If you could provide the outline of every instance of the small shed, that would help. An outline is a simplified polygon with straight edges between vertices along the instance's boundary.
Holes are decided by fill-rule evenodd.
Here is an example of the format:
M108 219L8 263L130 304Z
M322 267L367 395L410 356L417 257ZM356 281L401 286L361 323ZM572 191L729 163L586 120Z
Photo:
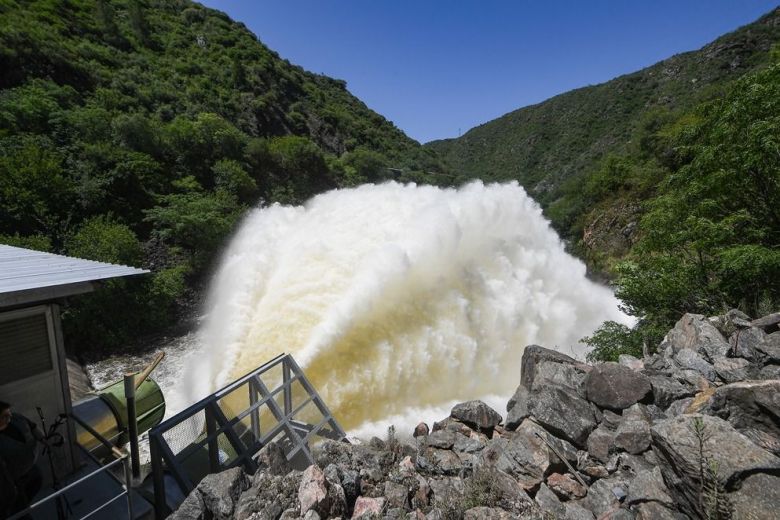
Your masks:
M0 399L12 403L14 410L37 422L39 407L43 413L47 425L52 425L60 414L70 414L72 407L60 319L60 304L64 298L93 291L106 279L144 274L150 271L131 267L81 259L0 244ZM73 448L75 436L72 424L68 422L61 433L65 436L67 449L60 450L59 471L70 472L77 463Z

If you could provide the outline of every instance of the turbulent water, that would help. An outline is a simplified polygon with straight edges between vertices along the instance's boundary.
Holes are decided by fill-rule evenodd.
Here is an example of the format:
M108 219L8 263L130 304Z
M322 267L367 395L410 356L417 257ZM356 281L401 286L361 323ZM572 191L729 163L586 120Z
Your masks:
M354 433L383 428L390 421L403 428L417 420L444 417L454 401L482 398L494 403L511 395L519 381L520 360L524 346L535 343L578 356L584 352L577 341L607 319L625 321L610 290L586 279L584 264L567 254L536 203L516 183L497 185L470 184L458 190L392 183L327 192L298 207L276 205L251 211L231 243L213 280L201 340L204 345L186 372L190 400L198 398L283 352L292 353L343 426Z

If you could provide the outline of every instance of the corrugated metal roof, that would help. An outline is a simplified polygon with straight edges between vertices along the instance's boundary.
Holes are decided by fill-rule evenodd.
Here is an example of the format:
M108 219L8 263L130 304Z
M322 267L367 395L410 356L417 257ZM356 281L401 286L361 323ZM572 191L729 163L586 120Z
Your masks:
M12 293L19 293L50 288L53 290L44 292L49 296L58 297L85 291L84 290L68 291L63 289L88 282L126 276L148 273L148 270L88 260L42 252L0 244L0 304L4 300L8 300ZM56 287L62 287L63 291L55 291Z

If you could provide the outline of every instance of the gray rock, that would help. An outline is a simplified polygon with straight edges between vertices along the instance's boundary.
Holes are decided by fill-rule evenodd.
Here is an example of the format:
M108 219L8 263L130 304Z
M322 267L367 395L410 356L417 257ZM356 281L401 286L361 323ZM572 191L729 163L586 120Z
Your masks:
M756 348L762 355L762 363L771 363L775 364L780 363L780 331L767 335L763 342L759 344Z
M400 520L406 518L406 511L402 508L391 508L386 510L384 514L383 520Z
M526 434L530 438L534 438L538 439L540 437L555 449L555 451L548 449L548 455L552 470L558 469L563 470L565 463L563 460L559 459L555 452L556 451L572 464L576 464L578 459L578 450L570 443L551 434L541 426L530 419L526 419L516 431Z
M473 454L484 449L485 443L478 439L464 436L460 434L456 434L456 439L452 450L458 453Z
M427 424L423 422L421 422L416 426L414 431L413 433L413 437L417 437L426 436L430 433L430 430Z
M761 380L776 379L780 379L780 365L766 365L758 372L757 378Z
M527 494L513 477L502 471L477 471L466 483L467 493L472 499L482 503L476 504L496 507L500 507L510 513L519 514L526 512L533 506L533 502Z
M174 513L168 517L171 520L205 520L206 511L203 499L199 492L196 490L189 494Z
M327 481L323 472L317 465L310 465L303 473L298 492L299 505L301 514L306 514L309 510L313 509L322 515L327 515L330 508L330 502L328 499L328 486Z
M574 365L580 364L576 360L562 353L535 345L528 345L524 350L521 362L521 385L525 386L528 390L531 390L535 375L535 371L537 364L544 360L559 363Z
M750 362L742 358L719 358L715 360L714 368L718 376L727 383L732 383L749 379L749 377L751 366Z
M667 408L675 401L689 397L693 397L696 393L695 387L687 384L684 385L675 379L667 376L656 375L650 377L650 384L653 388L653 402L662 408Z
M502 419L501 415L479 399L455 405L450 413L451 417L475 428L487 430L491 429L501 423Z
M651 391L651 386L649 378L643 375L616 363L604 363L594 367L585 378L585 388L587 399L602 408L607 408L613 410L622 410L644 399Z
M659 346L659 350L674 357L680 350L689 349L702 355L711 361L718 357L725 357L729 349L729 344L715 326L702 315L690 314L685 314L676 324L674 328L670 331Z
M580 367L583 365L575 365L547 360L541 360L536 364L534 376L530 390L532 391L541 388L551 386L556 386L573 391L584 398L582 385L584 381L585 374Z
M750 473L780 471L780 459L752 443L748 438L738 432L727 422L719 418L705 415L693 414L676 417L658 422L651 429L653 444L653 449L661 462L661 469L670 493L682 512L697 518L698 496L701 485L699 473L702 456L718 463L718 476L728 490L735 487ZM695 433L697 429L703 433L699 436ZM700 438L704 438L699 452Z
M409 495L409 489L404 484L388 481L384 485L384 495L387 500L388 507L395 508L410 508Z
M321 518L319 514L314 510L310 510L303 516L303 520L320 520Z
M430 457L435 469L434 473L448 475L458 474L463 468L463 462L457 454L450 450L432 449L427 453L430 453Z
M530 396L529 390L525 386L520 385L513 396L507 404L507 416L505 424L507 430L512 430L516 429L522 421L530 415L528 408L528 403Z
M354 504L354 502L360 493L361 487L361 480L359 472L354 470L349 469L343 471L341 483L348 504Z
M691 349L680 349L674 356L674 360L682 369L686 369L694 371L702 376L706 379L711 382L715 381L717 376L714 367L695 351Z
M483 506L479 506L468 509L464 512L462 518L465 520L509 520L512 516L502 509Z
M666 409L665 413L669 418L681 415L689 408L693 401L693 397L686 398L675 401Z
M617 430L619 425L622 420L622 416L610 410L604 410L602 413L602 419L600 424L613 431Z
M292 510L296 513L291 517L299 519L297 490L301 479L301 472L293 471L285 475L273 475L265 471L258 471L252 476L250 488L243 492L235 508L234 520L275 520L287 510Z
M620 501L614 490L618 490L618 495L624 495L627 488L627 480L618 476L613 476L609 478L598 480L590 486L587 497L583 501L584 506L592 512L598 518L605 513L612 510L620 507Z
M577 503L567 502L564 504L565 508L564 520L594 520L595 518L592 513L579 504Z
M774 452L780 456L780 380L767 380L765 381L744 381L723 386L717 389L703 410L704 413L714 415L726 420L736 429L764 448ZM767 435L756 435L756 431L765 433Z
M734 518L741 519L769 520L778 518L778 507L780 503L780 476L758 473L747 477L742 483L740 489L728 495L734 507Z
M546 483L549 489L555 493L560 499L565 501L570 500L575 500L584 497L588 489L568 474L552 473L547 479Z
M623 414L623 419L619 425L615 437L615 446L620 449L632 454L638 454L644 452L649 448L651 440L650 431L650 418L643 405L636 404L625 410Z
M267 471L273 475L285 475L293 469L287 460L283 447L279 442L272 442L262 448L258 453L257 460Z
M510 514L502 509L483 506L479 506L468 509L464 512L463 517L464 520L508 520L512 518Z
M416 475L417 484L414 492L411 498L411 506L416 509L427 508L430 504L431 487L426 479L420 475Z
M630 482L629 493L626 502L630 505L634 505L643 502L653 501L670 508L674 508L674 503L665 484L659 466L649 470L645 470L638 473L636 477Z
M763 329L767 332L772 332L777 330L780 323L780 311L757 319L752 322L751 326Z
M241 467L235 467L217 474L210 474L203 478L197 487L203 499L205 509L211 512L215 520L226 520L231 518L236 504L243 491L249 488L249 480Z
M574 393L556 387L540 388L535 392L529 404L529 410L533 418L546 429L555 435L564 439L579 447L583 447L590 432L597 427L597 418L589 403Z
M602 426L598 426L589 436L587 442L587 450L589 455L594 459L603 462L608 462L611 453L615 448L615 432L612 431Z
M535 500L540 507L545 513L549 513L554 518L562 518L565 514L566 509L557 496L543 483L540 487L535 497Z
M636 516L636 520L689 520L688 516L679 513L657 502L644 502L635 506Z
M538 438L531 438L521 432L514 432L506 437L491 439L479 454L477 461L477 468L484 470L492 469L505 472L514 477L524 489L530 489L542 482L545 475L550 469L550 460L547 447Z
M453 446L459 434L445 429L434 432L427 436L427 443L430 447L442 449L452 449Z
M385 503L385 499L381 497L377 498L371 498L360 496L355 503L352 519L365 518L367 519L380 517Z
M743 330L738 330L729 337L730 349L733 354L738 357L743 358L755 363L760 362L764 357L763 353L756 348L762 344L766 336L765 332L758 328L753 327Z
M465 489L464 483L462 479L458 477L447 477L439 479L429 479L428 483L431 489L433 496L433 503L438 506L445 505L449 502L456 501L458 497L463 496Z
M635 455L628 453L620 453L618 457L618 469L627 475L634 475L634 476L643 471L650 470L655 466L647 461L644 455L648 453L652 453L652 451L648 451L641 455Z
M636 357L626 354L621 354L618 359L619 364L628 368L635 371L640 371L644 369L644 362Z

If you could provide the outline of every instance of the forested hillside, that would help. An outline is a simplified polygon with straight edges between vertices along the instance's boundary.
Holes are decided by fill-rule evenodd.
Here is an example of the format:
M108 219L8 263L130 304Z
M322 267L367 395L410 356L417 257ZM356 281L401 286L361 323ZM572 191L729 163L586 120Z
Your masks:
M155 272L145 280L111 282L112 288L78 300L64 318L71 342L85 346L121 344L140 333L169 325L187 294L208 273L217 252L246 208L260 203L299 203L326 189L391 178L429 182L446 182L448 177L436 157L348 92L345 82L304 71L279 57L243 26L219 12L185 0L0 0L0 241L82 257L149 267ZM124 317L102 327L95 315Z
M517 180L543 205L558 230L575 241L581 238L583 213L588 209L578 197L589 176L598 170L607 155L626 152L635 141L705 100L720 97L727 89L730 82L769 62L769 49L780 40L780 7L751 24L721 37L697 51L677 55L640 71L622 76L602 84L570 91L533 106L522 108L472 129L459 138L430 142L426 146L441 153L460 179ZM568 194L574 194L571 198L563 199Z

